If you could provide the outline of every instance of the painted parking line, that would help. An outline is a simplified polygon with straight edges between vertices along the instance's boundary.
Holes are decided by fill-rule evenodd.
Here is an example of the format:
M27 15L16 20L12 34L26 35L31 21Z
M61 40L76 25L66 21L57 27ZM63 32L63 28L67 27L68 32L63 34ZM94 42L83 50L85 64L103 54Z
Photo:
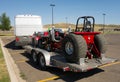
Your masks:
M17 63L21 63L29 61L27 60L26 60L22 59L24 60L20 60L14 61Z
M120 61L116 62L114 62L109 64L103 65L97 68L102 68L113 65L118 64L120 64Z
M59 76L55 76L41 80L37 81L38 82L47 82L52 80L59 79L61 77ZM120 64L120 61L116 62L115 62L108 64L98 67L98 68L102 68L106 67L117 64Z
M56 79L61 78L58 76L54 76L46 79L44 79L36 82L45 82Z

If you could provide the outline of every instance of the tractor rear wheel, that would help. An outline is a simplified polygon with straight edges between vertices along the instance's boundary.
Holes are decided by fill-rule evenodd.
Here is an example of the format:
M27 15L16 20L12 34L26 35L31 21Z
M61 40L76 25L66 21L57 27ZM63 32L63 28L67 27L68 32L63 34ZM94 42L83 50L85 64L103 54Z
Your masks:
M107 46L106 45L107 43L104 36L101 34L97 34L99 35L95 35L94 41L97 48L100 53L103 54L105 53L107 48L106 49Z
M87 50L87 46L86 42L82 36L80 35L76 35L71 33L71 34L66 35L66 36L63 41L62 46L63 51L67 60L67 61L71 62L78 63L80 58L85 58Z

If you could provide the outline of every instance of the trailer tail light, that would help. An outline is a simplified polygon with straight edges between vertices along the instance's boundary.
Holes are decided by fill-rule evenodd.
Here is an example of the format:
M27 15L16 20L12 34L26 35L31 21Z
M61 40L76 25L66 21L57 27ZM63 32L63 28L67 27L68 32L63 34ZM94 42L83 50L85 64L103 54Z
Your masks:
M90 71L91 70L95 68L89 68L85 71ZM96 65L96 67L97 67L97 66Z
M70 68L69 67L65 67L64 66L63 71L70 71Z
M19 38L17 36L15 40L18 41L19 41Z

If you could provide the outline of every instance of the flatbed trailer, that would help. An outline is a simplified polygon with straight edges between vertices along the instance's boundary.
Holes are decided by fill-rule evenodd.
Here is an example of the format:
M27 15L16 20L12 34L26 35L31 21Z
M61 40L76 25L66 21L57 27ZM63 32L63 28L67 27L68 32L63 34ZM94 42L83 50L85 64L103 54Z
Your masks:
M34 61L34 62L38 61L36 62L40 63L40 67L43 71L46 67L46 66L55 67L62 69L64 70L62 71L66 71L81 72L85 72L92 69L96 68L103 65L117 61L116 59L106 57L102 57L102 59L98 58L86 59L88 58L80 58L79 61L80 59L79 63L71 63L65 60L67 59L63 56L64 54L60 52L49 52L46 50L38 48L35 48L30 45L28 45L23 47L25 48L27 53L31 54ZM36 57L37 59L34 58Z

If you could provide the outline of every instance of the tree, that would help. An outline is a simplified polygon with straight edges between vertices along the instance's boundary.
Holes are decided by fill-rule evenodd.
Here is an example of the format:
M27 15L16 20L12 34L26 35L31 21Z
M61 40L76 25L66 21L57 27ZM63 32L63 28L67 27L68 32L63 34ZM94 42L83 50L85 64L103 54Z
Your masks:
M3 13L0 17L0 29L4 31L5 30L10 30L11 26L10 25L10 20L8 16L6 16L6 13Z

